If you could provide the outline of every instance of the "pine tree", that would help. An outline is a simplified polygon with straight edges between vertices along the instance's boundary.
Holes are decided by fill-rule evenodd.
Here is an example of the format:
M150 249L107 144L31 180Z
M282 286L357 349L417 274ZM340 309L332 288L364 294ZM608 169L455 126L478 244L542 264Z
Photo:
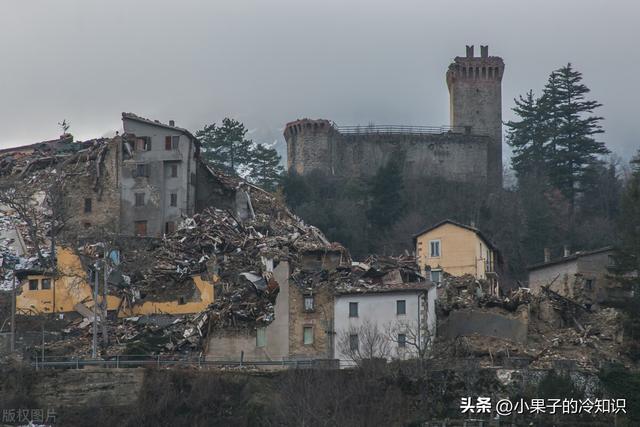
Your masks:
M280 163L281 159L276 150L268 147L262 144L257 144L251 151L251 159L248 166L249 172L247 178L252 182L270 191L273 191L282 177L284 170Z
M620 240L613 254L614 265L610 270L615 276L617 281L632 288L635 288L635 294L640 295L640 244L640 150L631 162L633 170L630 178L626 185L622 198L618 223L619 236Z
M534 97L534 93L530 90L523 98L522 94L514 100L515 106L512 110L519 117L520 121L510 121L506 123L507 129L507 142L513 149L512 166L519 180L528 175L538 179L546 175L546 164L547 156L546 149L547 136L544 109L539 105L539 101Z
M201 150L203 158L216 167L230 174L241 176L246 174L248 166L251 160L252 141L245 138L247 131L243 124L236 120L228 118L224 118L221 126L216 126L216 124L207 125L204 129L197 132L196 137L201 141Z
M568 199L573 210L578 194L582 193L588 184L587 180L588 176L586 172L589 167L602 162L598 156L609 153L603 142L595 140L595 135L603 132L600 122L604 119L591 113L602 104L594 100L588 100L584 97L590 92L588 87L582 83L582 74L573 69L570 63L568 65L552 72L544 89L543 94L539 103L545 117L548 140L547 144L548 168L552 184L561 191Z

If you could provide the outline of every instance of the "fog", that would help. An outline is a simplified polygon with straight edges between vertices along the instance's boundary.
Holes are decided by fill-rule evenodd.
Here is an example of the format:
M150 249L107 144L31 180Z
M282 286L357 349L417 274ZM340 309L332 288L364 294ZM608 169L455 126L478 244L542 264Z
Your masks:
M582 73L593 97L605 105L597 112L606 118L603 139L614 153L628 159L639 147L637 126L640 58L637 1L553 0L523 1L326 0L322 1L238 0L190 1L4 0L0 17L0 146L7 147L55 138L61 133L57 123L66 118L77 140L109 135L119 129L122 110L164 121L172 120L193 131L228 115L244 122L257 142L281 142L284 123L303 117L331 119L342 125L369 124L448 125L448 96L444 74L454 56L464 54L465 44L489 44L490 54L503 57L506 65L503 87L503 118L508 121L514 97L530 89L539 92L551 71L570 62Z

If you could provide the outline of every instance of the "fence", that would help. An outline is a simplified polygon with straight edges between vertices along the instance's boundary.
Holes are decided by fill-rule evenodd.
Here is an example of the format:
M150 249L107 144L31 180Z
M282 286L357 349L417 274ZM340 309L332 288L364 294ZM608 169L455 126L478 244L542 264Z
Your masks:
M440 126L436 127L430 126L413 126L391 125L379 125L357 126L343 126L333 125L342 134L350 134L354 135L359 134L384 134L388 135L409 134L416 135L431 134L458 133L464 133L468 130L464 127Z
M298 368L327 368L336 369L340 367L339 359L294 359L272 360L245 360L242 356L236 360L217 359L213 360L202 357L194 357L176 358L159 355L120 355L105 359L91 359L67 357L55 357L47 356L43 358L37 357L31 361L31 366L37 369L49 368L70 369L80 369L86 367L119 368L152 367L164 367L173 366L206 368L217 367L245 367Z

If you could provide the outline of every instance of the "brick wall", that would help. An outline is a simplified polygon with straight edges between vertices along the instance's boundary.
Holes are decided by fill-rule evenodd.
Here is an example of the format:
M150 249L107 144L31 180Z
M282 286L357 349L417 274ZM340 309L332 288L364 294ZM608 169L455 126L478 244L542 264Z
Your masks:
M81 172L75 173L65 180L64 201L66 222L65 233L67 237L80 237L89 233L98 233L103 230L117 232L119 224L120 201L118 169L120 138L116 137L107 144L107 151L102 162L95 160L93 165L87 169L78 168ZM99 168L94 167L100 162Z
M310 291L299 288L295 283L291 283L289 289L289 353L291 358L332 358L333 311L333 295L328 288L323 287ZM304 305L304 295L314 295L314 310L306 311ZM311 327L313 331L313 344L304 344L304 327Z

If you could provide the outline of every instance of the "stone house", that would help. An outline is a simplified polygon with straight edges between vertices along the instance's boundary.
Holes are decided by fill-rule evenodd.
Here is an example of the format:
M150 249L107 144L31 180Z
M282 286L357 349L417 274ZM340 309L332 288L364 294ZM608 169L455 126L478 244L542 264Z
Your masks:
M178 127L171 121L167 124L142 118L132 113L123 113L122 118L124 133L132 136L123 144L123 158L120 164L121 192L120 230L122 234L160 237L164 233L171 233L175 228L182 215L190 216L194 213L196 204L197 160L199 153L199 142L188 130Z
M545 250L545 262L528 267L528 282L532 292L537 294L542 292L542 286L548 286L552 290L564 296L575 300L580 303L589 305L607 303L613 303L621 301L630 296L629 292L625 290L617 283L610 278L607 270L613 263L612 257L613 250L610 246L594 250L571 253L566 249L563 257L551 260Z
M447 219L423 230L413 236L418 265L423 273L430 271L431 280L436 283L441 283L443 272L456 276L469 274L479 279L487 280L491 285L491 289L494 294L498 293L502 260L498 248L476 227L462 224L452 220Z

